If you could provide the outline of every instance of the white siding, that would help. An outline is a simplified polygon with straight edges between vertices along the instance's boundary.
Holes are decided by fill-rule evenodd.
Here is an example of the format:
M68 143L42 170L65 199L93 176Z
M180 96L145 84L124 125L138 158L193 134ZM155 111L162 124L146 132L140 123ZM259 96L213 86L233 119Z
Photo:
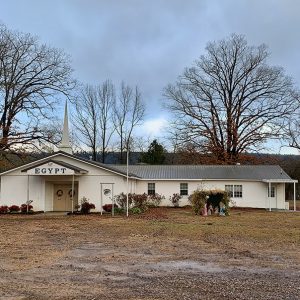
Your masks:
M225 190L225 185L237 184L243 186L243 198L232 198L233 203L237 206L242 207L265 208L269 208L269 201L267 195L267 184L262 182L236 181L188 181L184 180L180 181L137 181L137 193L147 193L147 186L148 182L155 182L155 192L165 196L165 200L163 201L162 205L170 206L171 204L168 198L175 193L180 193L180 183L188 183L188 188L189 196L195 189L202 189L206 190L213 189L218 189ZM272 208L276 208L285 209L285 203L284 184L277 184L277 197L271 199L271 204ZM188 196L183 196L180 202L180 205L189 205Z
M2 176L1 183L1 205L20 205L27 202L27 196L28 176L24 174L23 176ZM34 210L45 210L44 203L44 183L42 178L38 176L29 176L29 200L33 200Z
M220 180L210 181L169 180L161 181L129 180L129 192L142 193L147 193L149 182L155 182L155 191L166 198L161 205L171 205L169 198L174 193L180 193L180 183L188 183L188 191L190 195L195 189L225 189L225 185L236 184L241 184L243 187L243 198L232 198L237 206L246 207L269 208L269 200L267 196L267 183L235 180L231 181ZM100 212L101 206L101 183L113 183L114 189L114 196L122 192L126 193L126 177L69 157L59 155L52 158L54 160L63 161L88 171L88 174L75 176L75 179L78 183L78 195L79 203L82 196L87 198L96 205L96 210ZM72 180L72 176L63 175L59 176L38 176L30 175L29 195L29 199L33 201L34 210L40 210L51 211L53 208L53 184L61 182L71 184ZM1 176L1 192L0 205L10 205L14 204L19 205L26 202L27 198L27 182L28 178L27 174L18 169ZM271 199L271 207L285 209L285 193L284 184L278 183L276 186L276 197ZM181 201L180 205L188 205L188 196L184 196ZM103 197L103 205L112 201L109 197Z

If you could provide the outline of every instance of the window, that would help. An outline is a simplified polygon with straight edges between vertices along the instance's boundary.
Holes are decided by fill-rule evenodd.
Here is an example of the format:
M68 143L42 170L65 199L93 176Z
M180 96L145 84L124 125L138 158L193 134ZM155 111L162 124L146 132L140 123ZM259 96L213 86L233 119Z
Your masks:
M228 194L229 197L240 198L242 198L243 194L242 196L242 185L225 185L225 190Z
M242 185L234 185L234 198L242 198Z
M155 183L148 183L148 195L154 195L155 193Z
M225 185L225 190L227 193L229 197L233 197L233 185Z
M183 196L188 195L188 183L180 183L180 195Z
M271 193L268 185L268 197L274 198L275 196L275 186L274 185L272 186L271 184Z

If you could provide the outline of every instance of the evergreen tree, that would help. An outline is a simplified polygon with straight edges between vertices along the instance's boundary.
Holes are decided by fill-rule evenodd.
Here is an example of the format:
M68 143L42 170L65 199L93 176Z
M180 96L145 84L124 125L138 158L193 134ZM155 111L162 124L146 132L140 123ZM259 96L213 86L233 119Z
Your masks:
M157 164L163 164L165 160L166 157L165 156L166 151L162 144L159 144L155 138L150 145L147 152L143 154L141 158L141 162L154 165Z

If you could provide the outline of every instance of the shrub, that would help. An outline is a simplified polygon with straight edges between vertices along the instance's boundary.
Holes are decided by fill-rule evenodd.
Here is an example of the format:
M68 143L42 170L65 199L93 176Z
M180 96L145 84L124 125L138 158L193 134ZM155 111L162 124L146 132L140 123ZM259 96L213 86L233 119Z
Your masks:
M138 214L142 213L142 210L138 207L134 207L130 209L130 212L133 214Z
M27 213L27 204L22 204L20 208L21 212L23 213ZM33 206L29 204L28 207L28 212L32 212L33 210Z
M122 192L121 194L115 196L115 201L119 206L121 208L126 209L127 205L127 195ZM128 196L128 201L129 207L132 205L133 201L133 196L134 194L129 193Z
M89 199L88 199L85 197L84 196L81 200L81 210L80 210L82 214L89 214L91 209L95 209L95 205L93 203L89 203Z
M122 214L126 211L122 208L116 207L114 209L114 213L117 214Z
M133 206L140 209L143 212L147 210L148 206L148 196L145 192L144 194L133 194Z
M108 212L112 212L112 204L104 204L106 205L102 205L104 206L102 207L104 211ZM114 204L114 211L119 208L118 205Z
M188 200L189 200L196 215L200 215L201 212L204 208L206 203L209 196L209 192L208 191L200 190L196 190L189 196Z
M16 205L13 205L9 207L9 211L12 212L19 212L20 211L20 207Z
M182 197L180 194L176 193L174 193L169 199L174 207L178 207L179 205L180 200Z
M161 203L164 198L165 200L165 197L157 193L156 193L152 195L148 195L148 199L147 203L148 207L158 207Z
M4 205L5 206L0 206L0 214L5 214L9 212L9 210L8 206Z

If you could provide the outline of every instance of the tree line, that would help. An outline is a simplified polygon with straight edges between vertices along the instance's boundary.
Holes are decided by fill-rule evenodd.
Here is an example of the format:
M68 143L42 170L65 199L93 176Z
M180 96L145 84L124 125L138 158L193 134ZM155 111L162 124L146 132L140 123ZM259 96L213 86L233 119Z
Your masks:
M170 113L172 119L167 140L173 147L175 152L190 152L210 154L217 163L234 163L240 160L245 153L263 150L268 142L275 140L300 150L299 127L299 119L300 103L299 90L291 77L287 75L283 68L269 65L268 61L270 54L266 45L250 46L244 36L234 34L225 39L208 43L204 54L199 57L191 67L187 67L175 83L165 86L163 105ZM2 24L0 30L0 154L17 153L34 149L45 150L50 145L56 144L60 141L59 125L56 115L62 99L68 98L71 104L74 145L92 153L92 159L105 162L106 153L116 148L120 155L120 161L125 162L124 155L129 146L137 142L134 133L137 126L142 125L145 117L145 102L138 86L130 86L123 82L118 86L108 79L96 85L80 84L73 76L70 57L63 51L40 43L39 39L29 34L11 30ZM149 145L149 150L163 152L156 140ZM150 162L154 159L145 154L144 159Z

